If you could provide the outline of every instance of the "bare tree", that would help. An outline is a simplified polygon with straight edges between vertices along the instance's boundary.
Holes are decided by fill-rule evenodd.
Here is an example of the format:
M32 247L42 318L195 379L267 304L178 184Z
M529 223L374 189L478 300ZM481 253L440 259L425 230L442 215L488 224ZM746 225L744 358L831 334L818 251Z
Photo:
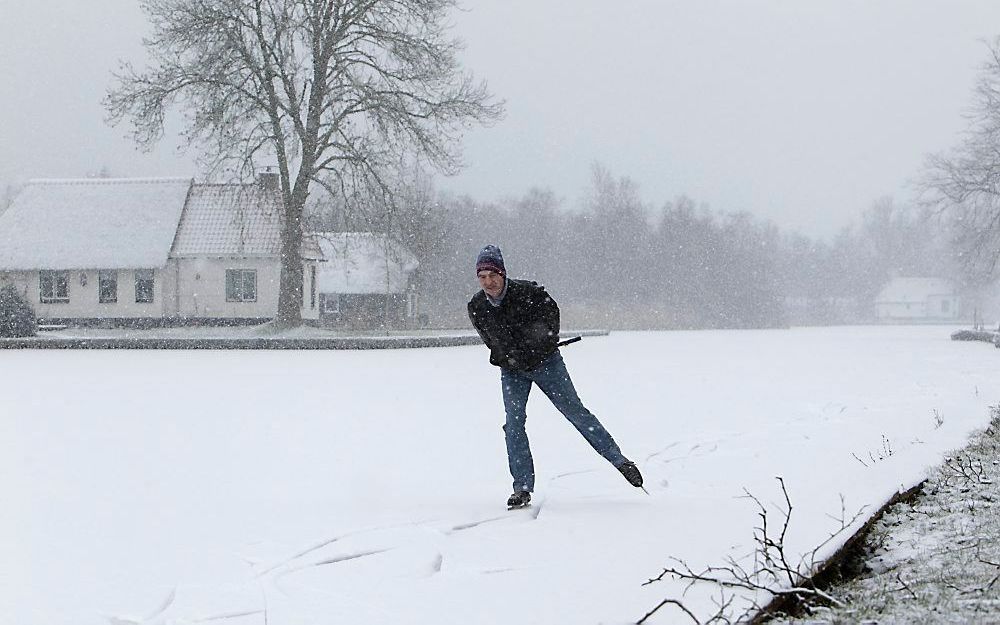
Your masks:
M990 43L988 60L981 66L971 105L967 115L968 125L961 143L949 153L930 155L921 183L928 202L942 214L950 218L963 267L974 281L985 281L995 276L1000 260L1000 36Z
M211 172L248 178L261 163L277 161L282 209L281 274L277 326L301 324L303 271L300 252L303 210L314 183L341 197L358 188L387 194L392 191L383 181L383 169L408 152L449 174L460 168L459 132L470 123L492 123L502 115L502 103L494 101L486 86L462 71L456 58L462 44L448 34L447 19L457 0L140 0L154 31L144 42L152 62L142 72L123 62L104 101L112 124L130 119L135 142L148 149L162 136L167 110L178 104L187 114L186 147L201 147L201 163Z
M704 623L761 623L783 605L810 609L814 606L826 604L844 607L843 601L823 588L820 583L820 574L826 565L819 557L820 552L847 532L862 517L864 506L849 519L842 496L840 518L833 518L840 526L813 549L795 559L786 545L786 537L791 521L793 507L783 477L777 476L786 505L781 510L782 522L778 533L769 522L769 510L758 498L744 488L745 496L757 505L759 525L754 528L754 551L752 557L740 559L729 556L725 566L710 566L700 571L693 570L685 561L674 559L677 566L664 568L662 573L642 585L649 585L667 579L681 580L693 585L701 582L716 586L721 592L717 611ZM666 605L673 605L682 610L697 623L702 622L678 599L666 598L638 621L637 625L644 623L655 613ZM734 593L741 593L749 605L733 621L727 613L734 599ZM765 604L760 602L760 596L771 597Z

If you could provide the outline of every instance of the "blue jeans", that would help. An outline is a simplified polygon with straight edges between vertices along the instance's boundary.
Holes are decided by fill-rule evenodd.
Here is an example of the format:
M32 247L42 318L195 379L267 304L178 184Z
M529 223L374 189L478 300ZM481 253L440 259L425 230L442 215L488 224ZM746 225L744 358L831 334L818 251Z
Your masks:
M529 443L525 428L526 420L526 405L532 384L536 384L555 406L598 453L616 467L627 460L622 454L616 442L595 416L581 403L560 353L556 352L531 371L518 371L501 368L501 379L506 418L504 427L510 472L513 477L513 490L533 492L535 475Z

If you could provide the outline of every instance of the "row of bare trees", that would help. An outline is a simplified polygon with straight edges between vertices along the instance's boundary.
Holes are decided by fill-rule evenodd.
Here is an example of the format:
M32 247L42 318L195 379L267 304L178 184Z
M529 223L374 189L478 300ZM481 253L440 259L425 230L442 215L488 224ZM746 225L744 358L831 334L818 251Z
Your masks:
M582 206L570 207L550 190L534 187L518 198L493 203L436 193L427 183L408 193L412 201L393 210L398 235L421 260L419 278L427 309L435 323L446 326L464 323L465 303L475 289L474 258L485 243L496 243L503 249L510 275L540 281L557 297L568 323L624 328L653 327L772 327L783 323L781 303L767 241L777 237L777 229L744 215L716 215L684 198L655 211L640 199L637 185L627 177L617 178L598 164ZM356 211L342 209L320 221L350 229L367 227ZM378 231L390 232L383 220Z
M504 251L511 276L539 280L556 296L569 323L622 328L772 328L791 323L834 323L871 321L875 295L892 276L952 276L949 247L935 215L881 199L866 212L861 222L842 231L830 242L782 232L773 224L746 214L714 211L685 196L656 207L642 200L637 185L627 177L617 177L604 167L596 164L582 203L572 206L549 190L535 187L518 198L489 202L437 193L430 178L411 168L400 170L395 187L397 197L406 199L391 207L378 207L362 202L320 206L312 215L317 229L378 231L403 241L421 260L419 277L427 311L436 325L463 324L464 304L476 287L471 268L477 251L486 243L498 243Z

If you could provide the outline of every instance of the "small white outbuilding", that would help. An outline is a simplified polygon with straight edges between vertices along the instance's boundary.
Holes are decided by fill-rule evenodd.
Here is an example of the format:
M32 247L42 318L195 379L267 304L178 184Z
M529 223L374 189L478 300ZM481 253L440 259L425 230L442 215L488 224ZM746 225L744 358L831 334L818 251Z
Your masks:
M939 278L916 277L903 277L891 279L878 294L875 303L876 318L881 322L946 322L959 320L961 312L961 298L952 282Z
M382 234L361 232L319 232L309 234L321 252L322 261L318 266L317 287L320 311L319 316L321 324L336 327L412 327L420 324L418 293L413 278L419 263L413 253L404 246Z

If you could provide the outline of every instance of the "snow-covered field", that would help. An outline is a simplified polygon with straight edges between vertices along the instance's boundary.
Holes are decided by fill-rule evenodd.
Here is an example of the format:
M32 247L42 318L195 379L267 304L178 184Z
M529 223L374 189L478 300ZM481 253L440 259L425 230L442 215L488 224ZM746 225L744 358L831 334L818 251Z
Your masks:
M632 488L594 453L536 390L529 405L529 428L539 477L533 508L508 513L503 506L509 491L497 370L488 365L484 347L348 352L174 352L0 351L0 562L0 624L219 623L276 625L346 623L632 623L666 597L679 598L684 586L667 581L641 586L677 556L696 568L751 552L756 510L743 488L769 503L783 500L774 476L784 476L795 510L786 543L796 552L806 552L836 529L843 495L848 514L867 504L872 510L899 486L908 486L990 418L986 406L997 403L998 352L987 345L951 342L943 327L870 327L717 332L617 333L566 347L563 353L582 397L645 473L650 496ZM694 588L683 600L698 615L712 614L714 592ZM688 617L667 605L650 622L681 622Z

